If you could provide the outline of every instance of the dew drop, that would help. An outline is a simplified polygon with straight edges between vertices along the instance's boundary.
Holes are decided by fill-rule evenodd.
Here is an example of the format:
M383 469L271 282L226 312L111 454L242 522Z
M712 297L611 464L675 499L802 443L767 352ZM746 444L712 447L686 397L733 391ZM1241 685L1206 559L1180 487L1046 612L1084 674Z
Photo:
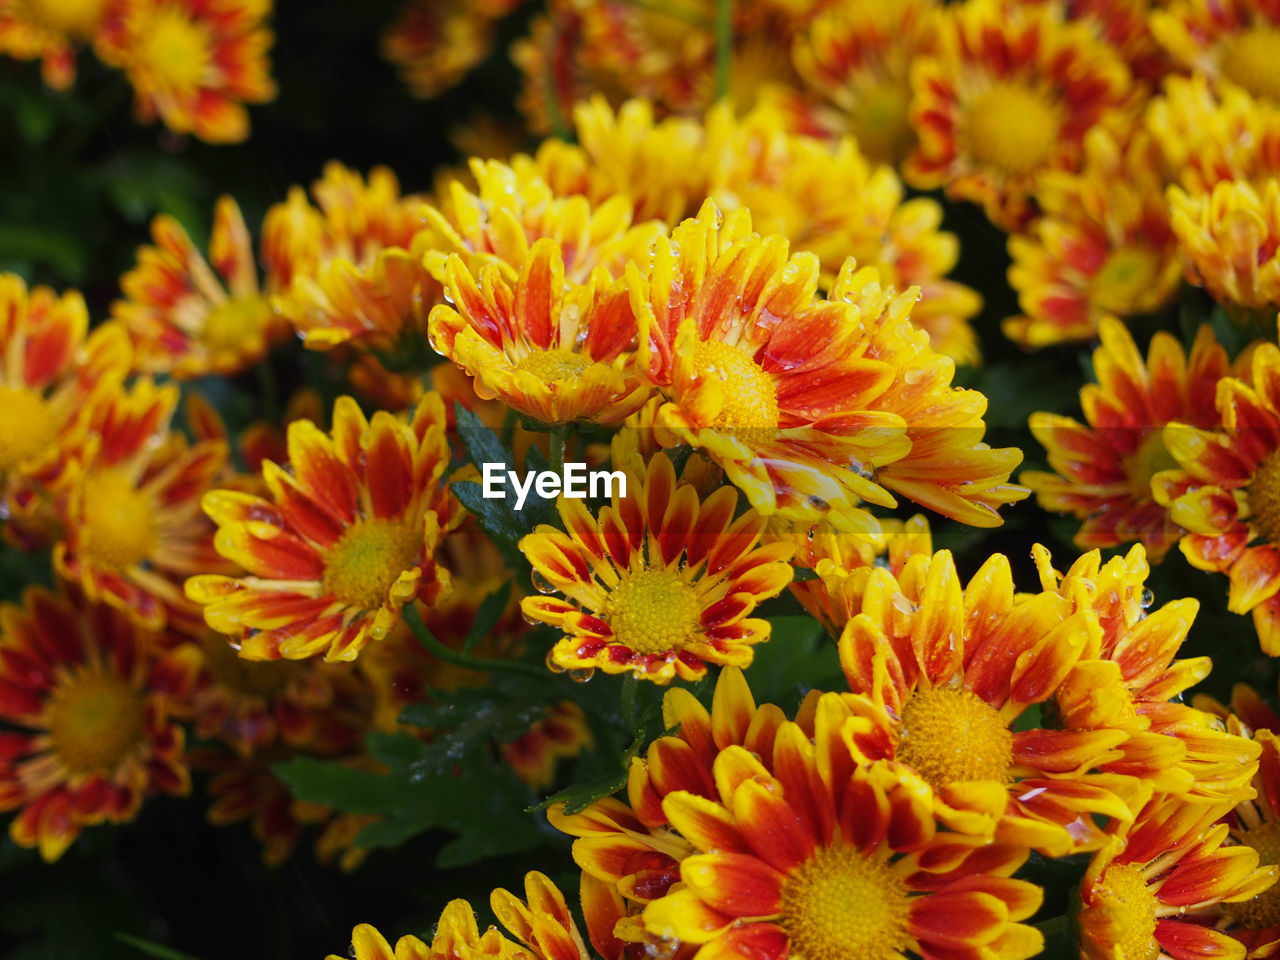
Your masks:
M596 671L594 667L589 667L585 668L576 668L568 670L568 675L571 680L576 683L586 683L592 679Z
M565 672L565 668L560 665L554 658L554 649L548 651L545 657L545 664L548 670L558 674Z
M535 568L532 572L532 581L533 585L538 592L544 594L549 594L557 592L555 586L542 574Z
M1154 604L1155 598L1154 592L1149 588L1144 588L1141 595L1139 603L1141 608L1145 610L1150 608Z

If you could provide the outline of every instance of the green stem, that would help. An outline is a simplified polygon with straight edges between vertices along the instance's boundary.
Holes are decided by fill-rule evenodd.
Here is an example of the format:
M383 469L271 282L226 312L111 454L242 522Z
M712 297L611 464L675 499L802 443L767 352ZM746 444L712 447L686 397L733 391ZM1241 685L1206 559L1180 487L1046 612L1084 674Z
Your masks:
M550 470L557 474L562 474L565 457L565 453L569 432L569 425L563 424L556 426L552 431L550 437Z
M728 97L732 51L733 0L717 0L715 18L716 57L715 68L715 89L717 101L722 101Z
M279 422L279 401L278 390L271 362L270 354L262 358L256 366L255 371L259 393L260 415L269 422L274 423Z
M427 627L415 605L411 603L403 607L403 616L418 642L437 659L463 668L481 672L502 671L533 677L545 681L548 677L547 671L522 661L475 657L449 647L437 639Z

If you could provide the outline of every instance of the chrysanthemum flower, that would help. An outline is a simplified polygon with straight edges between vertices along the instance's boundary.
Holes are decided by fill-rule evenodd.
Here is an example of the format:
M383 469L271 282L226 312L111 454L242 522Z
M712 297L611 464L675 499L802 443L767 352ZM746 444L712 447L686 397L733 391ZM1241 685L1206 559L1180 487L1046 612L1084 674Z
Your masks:
M1167 53L1160 47L1150 26L1151 7L1147 0L1038 0L1053 9L1063 20L1082 22L1090 27L1096 35L1114 49L1136 78L1154 86L1169 73L1170 66Z
M88 316L82 296L73 290L60 295L45 286L29 290L23 280L14 274L0 274L0 501L9 519L32 512L40 499L32 481L47 487L55 484L82 432L87 412L103 398L118 390L131 364L131 352L127 337L118 324L107 323L88 334Z
M548 707L545 715L533 721L527 732L514 740L501 744L500 749L503 759L521 781L535 789L544 789L551 786L560 760L577 756L592 743L592 736L581 707L571 701L562 701Z
M923 55L913 63L911 118L920 142L903 169L907 181L921 190L944 186L949 197L981 203L993 224L1011 230L1024 223L1033 210L1029 197L1038 175L1052 169L1076 169L1081 161L1084 136L1109 111L1123 106L1131 91L1130 73L1114 52L1083 23L1062 23L1049 8L1005 4L996 0L975 0L948 7L941 20L936 53Z
M1198 804L1230 805L1253 796L1249 782L1259 753L1257 743L1225 730L1215 717L1179 702L1184 692L1208 675L1213 665L1208 657L1175 659L1193 624L1200 604L1192 598L1177 599L1149 612L1154 596L1145 584L1150 571L1143 548L1139 545L1102 565L1097 550L1080 557L1063 576L1054 571L1044 547L1032 548L1044 590L1088 600L1101 628L1090 640L1054 695L1062 730L1126 730L1129 737L1117 747L1120 757L1101 764L1102 771L1135 777L1156 790Z
M873 161L897 165L903 161L916 139L907 113L911 99L910 66L916 55L929 49L937 27L938 4L933 0L895 0L875 4L837 3L814 18L795 40L793 55L799 73L816 95L832 103L839 111L838 127L854 137L860 150Z
M1271 729L1259 729L1252 733L1261 750L1253 782L1257 798L1242 801L1235 807L1229 820L1230 828L1229 835L1236 843L1255 850L1263 868L1280 862L1280 743ZM1274 952L1280 940L1280 891L1273 885L1251 899L1224 905L1222 909L1230 934L1246 945L1250 957L1264 957Z
M1189 195L1176 185L1168 189L1172 227L1184 256L1188 281L1205 288L1216 299L1224 303L1249 308L1276 308L1280 301L1280 183L1272 177L1259 190L1244 180L1218 183L1208 195Z
M0 717L9 728L0 732L0 810L20 810L9 826L12 839L22 847L36 847L45 861L57 860L85 826L133 819L145 797L157 793L186 794L191 786L185 761L183 730L170 718L167 697L157 691L157 677L170 668L164 655L153 653L157 637L142 631L110 607L86 603L78 593L64 598L42 588L28 588L20 605L0 605Z
M675 678L696 679L704 675L708 663L744 666L752 661L751 645L769 639L769 623L748 616L759 602L780 592L791 578L789 543L760 544L765 521L752 509L735 519L736 491L725 486L701 501L692 485L678 483L669 457L658 453L644 474L626 476L625 498L615 489L611 504L592 517L580 500L560 497L557 508L568 533L543 525L521 541L521 549L540 578L563 597L527 597L521 604L526 616L565 630L547 659L559 669L600 669L608 673L626 673L664 684Z
M1113 960L1116 956L1184 959L1213 958L1243 960L1243 946L1205 921L1223 906L1251 899L1271 885L1278 873L1274 866L1258 867L1258 853L1247 846L1224 846L1229 831L1226 823L1213 824L1215 809L1185 803L1176 798L1156 796L1126 831L1116 831L1093 857L1080 891L1081 908L1076 918L1083 960Z
M1157 562L1182 534L1165 507L1155 500L1150 482L1157 472L1177 466L1164 441L1164 426L1175 421L1209 429L1218 425L1213 405L1218 383L1228 372L1228 357L1208 326L1201 326L1188 357L1174 337L1163 331L1154 334L1145 361L1127 329L1117 319L1105 318L1100 327L1101 345L1093 352L1093 369L1099 383L1085 385L1079 395L1086 422L1039 411L1030 417L1030 429L1044 447L1054 473L1027 471L1018 478L1035 492L1043 509L1071 514L1082 523L1073 540L1082 549L1109 548L1138 539Z
M1014 342L1034 347L1093 338L1104 318L1156 312L1173 296L1180 281L1181 265L1169 220L1158 148L1141 130L1124 144L1104 128L1094 128L1085 140L1086 160L1080 173L1051 171L1043 175L1034 194L1042 215L1024 233L1011 236L1007 244L1013 261L1008 280L1017 293L1024 315L1006 319L1002 329Z
M104 61L125 71L135 92L135 112L144 123L159 119L174 132L191 134L212 144L244 141L250 131L246 105L270 101L277 93L266 55L274 37L264 23L271 10L271 0L129 0L100 32L95 48Z
M369 641L382 639L399 618L403 605L418 599L430 604L449 587L449 574L434 562L438 539L459 517L441 483L450 458L444 434L444 410L438 394L426 394L408 425L381 410L369 422L352 399L344 396L335 403L332 430L327 435L308 420L291 423L288 433L291 472L269 461L262 469L271 500L229 490L212 491L204 499L204 509L218 526L217 552L246 569L248 576L197 575L186 582L187 596L203 606L207 625L234 638L249 659L300 659L323 653L326 660L354 660Z
M138 250L137 266L122 277L120 286L126 298L113 304L112 313L129 332L135 348L134 368L148 374L170 374L181 380L211 374L237 374L262 358L271 342L283 332L259 286L250 235L234 199L223 196L216 206L208 260L198 251L179 222L164 214L152 221L153 245Z
M527 35L511 45L511 60L522 73L522 86L516 102L530 130L538 135L566 129L576 104L601 89L611 89L617 84L583 55L583 17L580 5L571 0L548 0L545 14L533 18Z
M458 83L471 69L488 55L493 43L493 22L518 6L520 0L484 0L480 2L461 2L457 0L410 0L401 7L395 20L381 35L382 56L396 66L403 82L414 97L433 98Z
M943 830L931 810L929 788L916 774L898 764L854 765L836 729L823 722L824 708L834 694L818 705L819 724L815 743L794 723L783 724L773 745L772 772L743 747L729 746L715 758L716 801L680 791L667 797L662 805L674 829L697 850L680 863L681 885L646 906L642 924L653 935L704 945L699 954L772 958L857 956L877 960L897 960L909 954L933 960L982 949L1010 959L1034 956L1044 945L1040 933L1021 922L1036 912L1043 894L1035 885L1009 877L1029 856L1025 846L991 843L989 838L961 830Z
M1276 69L1276 59L1280 52L1280 6L1269 0L1175 0L1165 9L1152 10L1150 19L1152 32L1176 63L1184 70L1201 74L1216 82L1225 81L1236 84L1256 96L1280 100L1280 74Z
M663 446L689 445L707 452L761 513L807 523L827 516L839 528L857 531L868 527L861 501L893 507L891 489L966 523L998 526L997 506L1025 495L1006 480L1021 453L991 449L981 442L985 397L950 387L954 363L930 350L927 336L908 322L915 290L899 294L881 287L875 270L856 271L849 261L824 300L815 297L820 265L812 254L789 255L785 237L752 234L749 214L741 209L723 218L711 204L656 245L651 263L629 267L625 285L609 302L636 315L641 371L669 400L657 412L658 437Z
M1200 569L1226 572L1231 580L1227 607L1235 613L1252 613L1263 651L1272 656L1280 654L1280 499L1280 385L1275 372L1280 369L1280 348L1268 342L1254 350L1248 379L1228 377L1219 382L1217 397L1221 433L1173 423L1164 430L1164 443L1181 469L1160 474L1152 485L1158 503L1169 508L1171 519L1186 531L1179 545L1190 563Z
M110 13L113 0L0 0L0 53L22 59L40 59L43 81L52 89L62 91L70 87L76 77L76 48L92 39Z
M893 758L918 772L935 789L937 814L947 823L985 823L996 838L1027 844L1057 855L1095 846L1103 840L1093 818L1100 815L1128 822L1145 797L1143 785L1126 776L1097 772L1101 766L1122 756L1115 748L1128 738L1123 730L1074 731L1018 727L1018 719L1033 705L1048 702L1100 629L1094 611L1052 590L1015 599L1009 561L1001 554L993 555L962 590L949 552L942 551L932 556L911 556L898 578L879 568L869 574L860 613L849 621L839 641L840 661L854 696L846 702L854 717L846 732L853 754L866 762Z
M75 452L65 478L66 494L60 506L65 532L52 557L57 573L80 585L92 601L103 600L146 626L159 627L169 623L182 631L199 631L199 611L183 595L181 581L195 573L229 569L213 548L213 527L200 511L200 499L224 469L228 453L225 441L209 439L192 444L170 426L179 395L175 385L158 386L148 378L111 397L90 414L85 438Z

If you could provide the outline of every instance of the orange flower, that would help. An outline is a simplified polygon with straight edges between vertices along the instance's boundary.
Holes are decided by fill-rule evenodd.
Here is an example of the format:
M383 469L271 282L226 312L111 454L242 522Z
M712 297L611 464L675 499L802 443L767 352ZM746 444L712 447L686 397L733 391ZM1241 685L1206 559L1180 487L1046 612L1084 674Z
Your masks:
M1179 545L1190 563L1198 569L1224 571L1231 577L1227 609L1240 614L1252 612L1263 653L1280 656L1280 487L1280 347L1266 342L1253 351L1248 381L1229 376L1220 381L1216 397L1222 432L1207 430L1172 422L1162 433L1165 446L1181 469L1161 473L1152 481L1156 502L1167 508L1171 519L1186 531Z
M708 663L746 666L752 659L751 645L769 639L769 623L748 616L759 602L780 592L791 577L789 544L759 545L765 522L754 510L734 519L737 492L725 486L701 501L691 484L678 484L672 464L664 453L651 458L646 473L626 475L625 496L614 490L611 504L593 518L579 500L560 497L557 508L568 533L543 525L521 541L521 549L542 581L565 597L528 597L521 604L526 617L564 629L565 634L548 656L548 663L566 669L629 673L664 685L675 677L694 680L705 674Z
M1236 843L1255 850L1263 867L1269 867L1280 861L1280 743L1272 729L1257 729L1252 734L1261 751L1253 782L1257 799L1241 801L1231 814L1229 835ZM1280 940L1280 891L1273 885L1253 898L1224 905L1221 910L1229 923L1228 932L1247 946L1251 957L1264 957L1274 952ZM1232 718L1232 725L1239 729L1239 721Z
M435 563L434 552L442 532L459 519L441 483L449 461L440 396L425 394L408 426L382 410L369 422L350 397L341 397L334 406L333 427L328 436L308 420L289 425L288 442L292 473L269 461L262 467L271 500L224 489L208 493L202 506L218 526L217 552L248 570L247 577L201 575L186 581L187 595L202 606L209 627L232 636L248 659L305 658L323 652L326 660L354 660L370 640L381 640L398 620L403 605L418 599L431 603L450 587L448 573Z
M1203 287L1216 299L1226 304L1268 311L1280 304L1280 184L1276 179L1270 178L1257 190L1248 181L1227 181L1216 184L1208 194L1189 195L1176 185L1168 188L1172 227L1185 259L1187 280Z
M138 265L120 280L126 299L114 303L112 313L129 332L135 346L135 369L148 374L168 373L181 380L211 374L235 374L262 360L272 340L280 339L281 329L259 287L251 240L238 206L232 198L224 196L217 203L210 243L210 262L197 250L180 224L167 214L157 217L151 225L155 246L144 246L138 251Z
M191 444L170 426L179 393L175 385L158 386L144 378L127 391L116 394L93 411L87 423L86 437L74 454L67 473L67 494L60 506L66 534L54 547L53 562L58 574L80 584L92 601L103 600L142 624L156 629L167 623L191 633L200 631L198 610L182 594L181 581L194 573L227 569L213 548L213 527L200 512L200 499L224 468L228 451L224 440L206 440Z
M858 270L848 261L824 300L815 297L820 266L812 253L791 254L785 237L752 234L750 215L741 209L722 219L711 205L656 244L650 264L629 267L627 278L608 294L607 305L636 316L641 371L668 399L656 415L657 436L663 446L689 445L706 451L761 513L807 524L827 516L838 529L864 533L875 522L859 504L896 505L890 489L965 523L999 526L998 506L1026 495L1006 481L1021 452L991 449L982 441L984 396L950 387L955 364L930 349L927 336L908 321L915 289L900 293L882 288L875 270Z
M1081 908L1076 918L1083 960L1111 960L1118 955L1172 958L1176 960L1244 958L1244 947L1200 918L1211 917L1221 906L1248 900L1269 887L1276 877L1276 867L1258 868L1258 852L1244 846L1223 846L1229 830L1225 822L1213 826L1214 809L1185 804L1175 798L1156 797L1145 807L1131 828L1113 833L1092 860L1080 891Z
M244 105L269 101L275 97L276 87L270 76L267 55L273 36L263 23L271 10L272 0L128 0L99 34L95 49L104 61L125 71L135 91L135 112L143 123L159 119L176 133L189 133L209 143L232 143L244 140L249 135L249 119Z
M1188 358L1178 341L1167 332L1158 332L1152 339L1145 362L1127 329L1115 318L1105 318L1100 328L1101 346L1094 351L1092 366L1099 383L1086 385L1079 394L1087 425L1067 417L1037 411L1029 418L1031 431L1046 449L1053 473L1027 471L1018 479L1034 490L1043 509L1071 514L1082 523L1073 541L1082 549L1113 547L1136 539L1143 543L1153 560L1158 562L1182 533L1152 492L1152 477L1176 465L1163 440L1166 425L1177 420L1207 429L1217 425L1213 402L1219 380L1228 373L1228 357L1207 325L1200 328Z
M1128 822L1151 789L1127 776L1097 772L1101 766L1122 756L1116 748L1128 738L1124 730L1019 729L1018 719L1034 704L1049 702L1100 629L1093 609L1051 590L1015 599L1009 561L1000 553L991 557L962 590L949 552L942 551L932 556L911 556L897 578L878 568L868 576L859 614L849 621L839 641L840 661L854 696L846 702L854 717L845 732L855 756L866 762L893 758L918 772L935 789L937 814L945 823L986 824L997 840L1023 843L1056 855L1096 847L1103 838L1094 821L1095 815Z
M996 0L973 0L948 7L941 20L936 53L921 55L912 66L911 120L920 142L903 169L908 182L922 190L945 186L948 197L981 203L993 224L1011 231L1025 223L1033 211L1029 198L1037 177L1046 170L1079 168L1085 134L1110 110L1122 107L1131 91L1129 72L1117 56L1082 23L1062 23L1050 8L1006 4Z
M59 296L45 286L29 290L22 279L12 274L0 274L0 503L9 517L4 533L14 539L40 541L45 523L28 530L34 509L42 503L39 488L56 486L69 454L82 437L88 411L119 389L132 361L128 338L118 324L107 323L88 335L88 316L82 296L73 290ZM24 529L13 529L19 521Z
M382 56L398 68L402 81L414 97L434 98L456 84L476 65L488 55L492 46L494 21L519 5L520 0L485 0L479 3L456 0L410 0L401 7L396 19L384 32L381 39Z
M1035 347L1092 338L1105 318L1157 312L1175 294L1181 271L1164 195L1158 148L1141 130L1124 141L1098 126L1085 139L1086 160L1081 172L1050 171L1042 176L1034 195L1043 215L1022 234L1010 236L1008 245L1013 261L1008 278L1025 313L1004 321L1004 334L1022 345Z
M76 48L92 39L112 13L113 0L0 0L0 53L20 59L40 59L43 80L50 88L60 91L67 90L76 78Z
M676 791L662 803L672 826L696 848L680 865L681 885L644 907L643 925L650 934L702 945L703 956L814 957L856 956L870 960L897 960L909 952L928 960L981 950L1010 959L1031 957L1043 948L1043 937L1023 922L1037 910L1043 894L1034 884L1008 878L1029 856L1025 846L991 843L987 837L941 827L931 809L929 788L918 776L897 764L855 765L840 739L837 713L829 727L825 713L839 695L830 694L819 705L815 743L794 723L783 724L774 742L772 771L742 747L728 746L715 759L716 800Z
M1280 53L1280 5L1271 0L1173 0L1166 9L1154 9L1150 15L1151 30L1178 66L1188 71L1202 74L1216 83L1234 83L1256 96L1280 100L1280 75L1275 70L1276 58Z
M548 707L545 716L534 720L526 733L512 741L501 744L501 752L504 760L522 782L535 789L545 789L551 786L560 760L577 756L592 743L592 736L581 707L571 701L562 701Z
M0 718L11 728L0 732L0 810L20 810L10 825L10 836L20 847L37 847L44 861L57 860L85 826L128 821L136 815L144 798L159 792L184 795L190 789L182 729L170 719L167 697L155 691L170 666L164 654L153 655L157 641L107 606L89 604L76 592L67 599L35 586L24 591L22 605L0 604Z

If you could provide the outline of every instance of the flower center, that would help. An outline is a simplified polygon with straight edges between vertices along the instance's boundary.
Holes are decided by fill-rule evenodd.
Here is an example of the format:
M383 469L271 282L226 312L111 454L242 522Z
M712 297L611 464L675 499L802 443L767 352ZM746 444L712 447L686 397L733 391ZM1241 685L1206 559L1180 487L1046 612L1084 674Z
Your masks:
M244 297L230 299L212 309L205 319L201 335L202 341L211 349L217 351L242 350L260 338L261 331L269 315L269 309L265 300L259 297Z
M722 385L722 404L712 426L741 436L744 431L771 433L777 430L779 423L779 408L774 381L749 354L737 347L720 341L701 341L695 347L692 360L697 376L717 379Z
M1135 452L1124 460L1124 468L1135 498L1146 500L1151 498L1151 479L1158 472L1178 468L1178 464L1163 443L1163 431L1158 427L1154 427Z
M1156 279L1160 266L1158 257L1153 250L1136 247L1122 247L1112 251L1090 282L1090 299L1099 309L1122 315L1127 315L1138 312L1138 301L1150 292Z
M1060 127L1059 113L1056 107L1039 94L1020 85L1000 82L978 96L968 110L968 133L970 150L980 164L1014 175L1027 173L1042 165L1053 153Z
M400 574L416 565L423 547L422 535L403 523L374 519L369 519L353 524L326 555L323 582L324 590L345 604L366 609L378 609L387 599L389 590Z
M174 8L166 8L154 17L141 43L140 59L168 85L177 88L194 88L198 86L210 61L210 44L204 29Z
M994 708L973 693L959 689L937 688L913 693L903 708L897 755L898 759L912 767L935 788L954 783L981 780L1007 781L1012 760L1012 735L1005 722Z
M306 668L297 662L288 660L254 661L241 658L223 635L205 634L199 639L206 663L214 680L219 684L241 693L253 696L269 697L283 690L289 678Z
M112 772L142 740L144 732L144 701L139 692L118 676L86 671L72 676L54 688L47 707L47 726L54 750L69 770L75 773Z
M98 564L118 569L126 569L140 563L150 555L156 542L156 521L149 497L124 475L111 470L89 476L85 484L83 507L83 552Z
M1280 889L1274 886L1251 900L1237 904L1233 908L1240 923L1251 929L1267 928L1280 923ZM1270 821L1241 833L1240 840L1258 852L1259 862L1263 866L1280 863L1280 822Z
M1257 468L1247 488L1247 497L1250 514L1250 522L1257 534L1270 543L1280 544L1280 450L1269 455Z
M913 136L908 110L910 98L909 90L898 84L885 82L875 85L861 92L850 116L849 126L861 151L869 160L892 163L901 159L907 151Z
M1221 63L1223 71L1227 78L1241 86L1254 95L1280 99L1280 29L1270 25L1257 25L1226 40Z
M618 585L610 592L604 612L619 643L641 654L657 654L680 648L694 636L698 628L701 610L695 590L674 572L666 569L645 569L625 574Z
M78 38L89 38L101 22L107 0L19 0L18 5L35 24L51 32Z
M854 956L863 960L888 960L899 957L909 942L908 925L910 900L907 887L885 861L867 858L850 846L836 845L821 848L789 876L782 888L780 925L789 936L789 956L795 960L845 960Z
M565 349L557 348L532 353L521 359L515 366L516 371L527 371L548 384L559 381L576 379L581 377L590 364L590 360L586 355Z
M38 392L24 387L0 387L0 470L14 468L48 448L58 430L53 412Z
M1132 865L1120 864L1107 869L1096 890L1097 901L1106 903L1118 928L1113 935L1120 960L1153 960L1161 954L1161 948L1154 938L1157 920L1157 904L1140 870Z

